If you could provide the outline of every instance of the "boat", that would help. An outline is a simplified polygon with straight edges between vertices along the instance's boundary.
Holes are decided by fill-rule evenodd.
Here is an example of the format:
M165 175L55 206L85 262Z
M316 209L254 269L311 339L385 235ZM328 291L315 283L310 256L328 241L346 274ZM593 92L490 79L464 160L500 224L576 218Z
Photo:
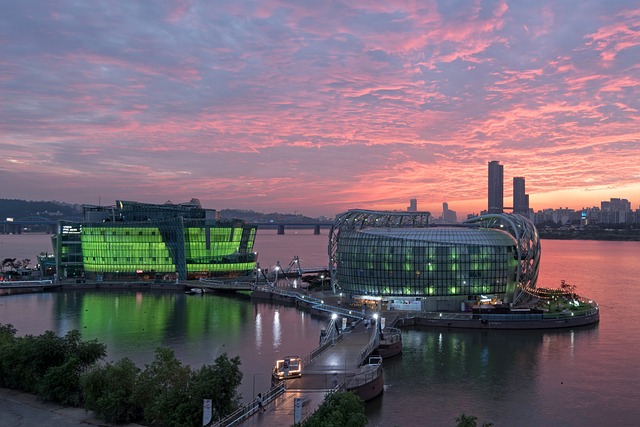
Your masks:
M185 290L185 294L192 295L197 295L195 294L201 295L205 292L204 291L202 288L192 288L186 291Z
M284 358L276 361L276 364L273 370L273 380L284 380L294 378L298 378L302 376L302 361L300 357L296 356L288 356Z

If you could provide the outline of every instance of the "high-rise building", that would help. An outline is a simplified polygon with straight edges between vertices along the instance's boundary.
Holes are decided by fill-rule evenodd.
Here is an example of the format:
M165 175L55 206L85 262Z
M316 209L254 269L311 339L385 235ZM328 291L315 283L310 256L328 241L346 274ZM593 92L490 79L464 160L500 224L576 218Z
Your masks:
M529 211L529 196L525 192L525 177L513 177L513 213L524 215L528 215Z
M408 212L417 212L417 199L413 198L414 199L410 199L410 203L407 209Z
M448 204L447 202L443 202L443 209L442 220L446 223L456 223L457 221L457 215L455 211L451 210L448 208Z
M504 206L503 201L503 165L499 165L499 161L490 161L488 164L488 213L503 213Z
M601 202L602 217L601 220L605 223L623 223L627 222L627 218L631 218L631 203L626 199L614 198L610 198L610 200Z

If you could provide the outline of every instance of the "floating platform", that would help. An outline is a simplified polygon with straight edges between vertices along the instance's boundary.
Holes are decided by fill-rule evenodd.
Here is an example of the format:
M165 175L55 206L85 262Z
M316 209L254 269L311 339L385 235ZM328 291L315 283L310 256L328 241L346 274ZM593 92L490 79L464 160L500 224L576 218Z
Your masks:
M555 329L577 327L591 325L599 322L599 307L594 304L594 308L584 313L562 313L553 315L512 313L508 314L464 314L448 313L428 314L403 317L399 317L394 324L396 327L413 326L477 329L512 330Z

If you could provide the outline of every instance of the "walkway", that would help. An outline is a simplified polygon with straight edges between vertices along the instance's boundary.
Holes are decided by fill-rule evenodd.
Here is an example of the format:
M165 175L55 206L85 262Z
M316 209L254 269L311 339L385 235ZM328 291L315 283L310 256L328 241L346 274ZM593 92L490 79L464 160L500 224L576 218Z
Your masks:
M342 384L350 377L354 375L361 364L362 352L370 343L373 337L374 327L368 328L361 324L351 331L343 334L343 338L339 340L303 368L301 378L290 379L286 381L286 391L273 402L266 406L268 411L257 413L242 423L241 426L252 426L273 427L294 424L294 397L303 399L302 414L303 419L315 411L323 401L326 394L333 389Z

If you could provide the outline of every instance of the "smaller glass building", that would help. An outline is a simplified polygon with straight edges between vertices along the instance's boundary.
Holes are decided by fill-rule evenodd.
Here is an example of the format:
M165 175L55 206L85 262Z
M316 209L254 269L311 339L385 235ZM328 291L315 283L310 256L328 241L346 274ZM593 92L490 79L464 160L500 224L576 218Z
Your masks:
M534 286L537 275L537 263L532 263L522 251L530 245L524 241L522 217L502 215L493 215L457 226L428 224L428 213L377 212L357 210L348 212L337 217L332 228L329 252L331 264L332 285L353 298L375 298L401 302L415 306L417 301L423 310L458 310L464 302L494 297L506 303L515 302L522 286ZM517 231L513 234L508 232L510 221ZM526 251L530 255L539 251Z
M57 262L57 270L61 277L81 277L98 280L121 279L193 279L203 277L228 277L250 275L255 268L257 255L253 252L256 229L240 220L220 220L214 210L203 209L198 200L194 199L189 203L159 205L122 201L111 207L95 206L83 206L83 221L79 223L60 222L54 240L54 250Z

